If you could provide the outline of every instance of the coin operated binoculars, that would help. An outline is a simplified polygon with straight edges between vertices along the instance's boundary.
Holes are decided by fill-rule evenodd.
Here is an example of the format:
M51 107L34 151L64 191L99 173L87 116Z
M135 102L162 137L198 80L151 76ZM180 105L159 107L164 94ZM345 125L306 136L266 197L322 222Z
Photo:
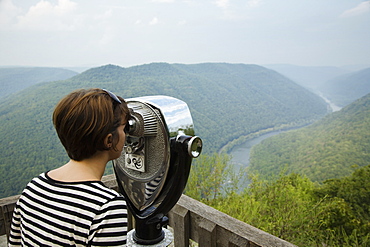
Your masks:
M150 96L130 99L126 100L131 113L131 118L128 123L125 147L119 159L112 161L120 191L126 198L128 207L135 219L135 228L128 233L128 245L132 244L137 246L146 245L166 246L170 244L173 238L172 233L162 227L168 224L168 219L166 215L178 201L186 185L190 170L192 160L200 155L202 148L202 140L194 134L193 123L189 109L186 103L178 99L166 96Z

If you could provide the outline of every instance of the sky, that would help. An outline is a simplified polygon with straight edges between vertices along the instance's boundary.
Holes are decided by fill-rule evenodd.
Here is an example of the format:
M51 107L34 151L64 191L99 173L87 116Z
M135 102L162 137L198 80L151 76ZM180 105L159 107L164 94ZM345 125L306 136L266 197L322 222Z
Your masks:
M193 64L207 62L219 62L253 64L288 64L304 66L333 66L364 65L370 67L370 1L351 0L181 0L18 0L0 0L0 66L86 67L94 67L109 64L114 64L124 67L159 62Z

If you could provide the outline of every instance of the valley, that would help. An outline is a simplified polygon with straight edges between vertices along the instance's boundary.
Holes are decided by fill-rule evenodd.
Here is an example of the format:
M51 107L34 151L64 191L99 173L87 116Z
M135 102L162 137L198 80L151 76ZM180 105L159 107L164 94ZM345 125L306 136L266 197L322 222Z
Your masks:
M203 153L194 162L185 193L232 216L294 243L314 246L318 243L324 243L330 246L345 246L341 241L366 243L368 236L368 197L360 191L370 190L367 179L370 165L370 95L349 94L343 107L325 93L318 96L312 88L325 84L323 78L310 86L310 80L304 80L305 85L301 85L282 73L256 65L218 63L186 64L153 63L125 68L113 65L107 65L91 69L71 77L57 79L53 81L33 81L27 86L27 76L18 78L23 84L22 88L12 88L12 81L4 80L3 85L13 90L7 95L0 96L0 185L0 195L4 197L19 194L28 181L42 172L56 168L69 160L55 133L51 121L51 115L55 105L62 96L76 89L95 87L106 88L125 98L153 95L167 95L181 99L189 105L194 122L195 134L201 137L204 143ZM342 77L340 83L348 92L353 86L363 94L370 91L370 78L365 70ZM345 72L331 68L325 68L326 76ZM229 173L228 166L234 164L233 171L246 167L241 174ZM249 186L238 187L248 177ZM112 173L112 165L108 164L106 174ZM320 68L315 68L317 79L319 75ZM336 95L343 94L338 86ZM232 162L227 152L233 156Z
M38 83L14 94L11 99L4 99L0 104L0 133L2 137L0 163L1 168L8 171L0 174L0 194L4 196L13 195L19 193L27 181L36 175L46 170L51 169L69 160L56 136L51 123L51 116L53 108L60 98L66 94L78 88L100 87L107 88L113 92L126 98L150 95L166 95L178 98L186 102L189 106L194 122L196 135L200 135L204 142L204 154L216 152L223 146L238 137L248 135L262 129L269 129L278 126L299 126L314 122L327 114L326 102L316 95L276 72L257 65L210 63L187 65L181 64L153 63L127 68L111 65L93 68L66 80Z

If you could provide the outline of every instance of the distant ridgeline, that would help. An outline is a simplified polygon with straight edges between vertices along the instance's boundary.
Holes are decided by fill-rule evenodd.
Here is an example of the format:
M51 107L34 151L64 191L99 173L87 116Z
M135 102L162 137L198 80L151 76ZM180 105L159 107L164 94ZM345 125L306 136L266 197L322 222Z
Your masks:
M272 175L280 173L284 168L286 173L293 172L306 175L313 181L321 182L329 179L347 176L353 172L355 168L370 165L370 93L339 111L329 115L309 126L295 131L291 131L269 138L253 148L251 154L249 172L257 172L261 175L266 178Z
M0 165L0 198L19 193L28 181L34 176L61 165L69 159L58 140L52 125L51 117L54 106L65 95L78 88L105 88L125 98L137 97L151 95L166 95L178 98L186 102L189 106L194 120L196 134L204 140L204 153L217 152L223 145L236 138L264 129L285 125L300 125L311 122L320 118L327 114L327 106L321 98L276 72L257 65L210 63L191 65L158 63L124 68L112 65L103 66L86 71L67 80L41 83L29 87L0 102L0 124L1 128Z
M370 68L365 69L356 72L343 75L334 79L328 81L321 89L324 94L334 103L339 106L345 106L351 103L357 99L364 96L370 92Z
M72 77L78 74L78 73L70 70L59 68L30 67L12 67L10 68L0 68L0 99L11 94L22 90L28 87L41 82L47 82L67 79Z
M333 103L338 106L343 107L366 95L366 94L370 93L370 68L362 69L355 72L347 70L342 68L326 66L306 66L284 65L267 65L267 67L276 71L288 77L304 87L314 91L320 93L330 100Z

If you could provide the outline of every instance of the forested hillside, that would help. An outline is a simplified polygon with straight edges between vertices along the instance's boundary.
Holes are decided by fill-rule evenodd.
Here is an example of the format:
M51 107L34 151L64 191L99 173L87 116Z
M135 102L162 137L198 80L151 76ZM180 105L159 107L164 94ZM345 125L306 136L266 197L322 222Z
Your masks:
M342 178L327 180L322 184L313 182L305 176L293 173L287 175L279 174L265 178L249 174L250 185L246 188L239 189L243 181L247 176L242 173L237 174L233 173L226 154L215 154L211 156L202 155L194 162L185 193L195 199L205 203L231 216L299 246L310 247L328 246L333 247L370 247L370 165L356 169L351 173Z
M125 68L112 65L91 69L68 80L40 83L18 93L14 94L12 98L0 103L0 135L2 139L0 149L0 184L0 196L3 197L19 193L29 179L42 172L59 166L68 160L67 156L57 138L52 125L51 117L54 106L63 96L75 89L96 87L108 89L125 98L159 94L171 96L181 99L187 102L193 116L196 134L203 138L205 153L215 152L226 143L236 138L259 130L288 124L293 125L298 125L310 122L323 116L328 112L325 103L317 96L276 72L257 65L229 64L202 64L192 65L155 63Z
M253 173L257 171L266 177L277 174L283 169L288 173L292 172L307 175L311 180L321 182L327 179L336 178L349 175L356 167L362 167L370 164L370 94L367 95L358 100L339 111L329 115L312 125L301 129L281 134L267 139L252 149L250 163L249 171Z
M67 79L73 77L79 73L69 70L60 68L31 67L13 67L11 68L0 68L0 99L6 96L24 89L35 84L42 82L47 82Z
M370 68L366 68L368 69L361 70L357 72L346 74L328 81L321 89L321 90L326 96L328 98L338 106L345 106L364 96L370 92Z

